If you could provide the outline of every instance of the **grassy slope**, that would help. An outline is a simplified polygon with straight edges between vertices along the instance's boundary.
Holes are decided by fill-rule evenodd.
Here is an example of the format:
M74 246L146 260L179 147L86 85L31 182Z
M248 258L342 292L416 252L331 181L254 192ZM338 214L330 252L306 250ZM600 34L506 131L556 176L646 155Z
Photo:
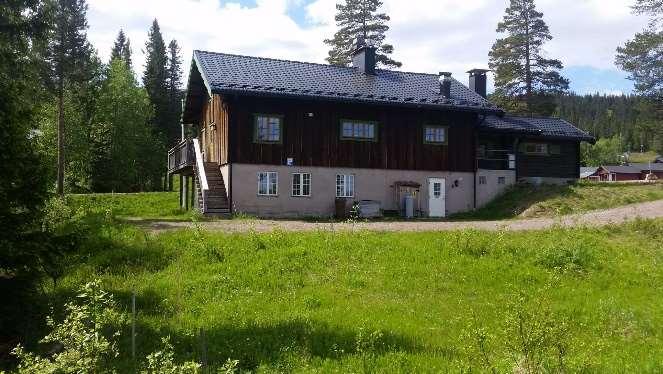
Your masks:
M652 161L656 158L657 154L658 153L654 152L649 151L651 152L640 153L636 152L630 153L629 157L629 161L633 163L646 163Z
M478 326L488 331L487 351L490 361L502 371L511 371L518 359L509 347L518 341L518 334L508 326L521 308L539 316L525 320L526 324L548 321L559 327L566 317L569 333L558 340L569 346L565 362L573 371L583 368L598 372L655 372L663 370L663 303L659 302L663 289L663 254L659 245L663 239L663 221L643 221L627 226L587 230L556 230L526 233L453 232L449 233L375 233L333 234L324 232L227 235L190 230L151 236L131 227L109 222L94 225L99 231L83 246L84 262L74 267L52 294L57 297L71 296L77 285L97 276L128 308L131 291L137 291L139 358L158 347L158 336L171 335L180 359L200 357L200 342L194 335L199 328L205 328L210 362L217 365L229 358L238 359L242 368L277 371L361 372L371 368L381 372L455 372L471 363L476 369L482 366L470 358L477 353L471 332ZM129 343L126 330L121 345L123 357L127 357ZM518 303L520 293L528 296ZM549 310L555 317L543 317ZM131 367L127 359L123 371Z
M117 217L137 217L153 219L185 219L190 217L190 213L182 210L179 206L179 192L149 192L151 193L107 194L92 194L68 195L68 204L76 210L81 209L88 211L97 211L108 212L108 214Z
M537 186L523 185L512 188L501 197L475 212L460 214L454 217L461 219L501 219L535 217L552 216L576 213L599 209L605 209L635 203L663 199L663 184L639 185L632 185L613 183L580 183L573 186L553 186L549 185Z

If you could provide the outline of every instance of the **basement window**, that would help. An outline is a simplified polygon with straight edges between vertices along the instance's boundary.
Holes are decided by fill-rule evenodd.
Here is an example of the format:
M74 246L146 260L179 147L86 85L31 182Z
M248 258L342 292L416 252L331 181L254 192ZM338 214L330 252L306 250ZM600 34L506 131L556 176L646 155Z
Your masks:
M254 114L254 143L267 143L278 144L282 142L282 132L283 116L272 115Z
M377 122L363 121L347 120L343 119L345 120L341 120L341 139L344 140L373 141L377 140Z
M501 185L505 185L506 183L506 178L502 176L500 177L498 177L498 184Z
M311 196L311 173L292 173L292 197L307 197Z
M426 125L424 128L424 144L443 145L447 145L447 127L443 126L433 126Z
M354 175L336 175L336 197L354 197Z
M487 183L487 177L485 176L479 176L479 185L486 185Z
M275 172L260 172L258 175L258 195L265 196L276 196L278 193L278 174Z

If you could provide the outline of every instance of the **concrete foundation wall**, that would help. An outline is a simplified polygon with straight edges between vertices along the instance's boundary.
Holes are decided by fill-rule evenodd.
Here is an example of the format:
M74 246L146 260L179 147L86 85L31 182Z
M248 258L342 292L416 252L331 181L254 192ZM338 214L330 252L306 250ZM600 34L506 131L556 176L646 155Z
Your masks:
M535 185L566 185L579 179L575 178L564 178L542 177L521 177L517 182L528 183Z
M232 164L232 201L234 212L252 214L260 216L330 216L334 214L337 174L355 174L355 193L354 200L376 200L381 202L383 210L399 210L393 183L400 181L413 181L421 184L420 203L424 215L428 215L428 178L445 178L446 186L446 214L472 210L474 202L473 179L475 174L458 172L393 170L375 169L308 167L295 167L268 165L242 164ZM259 172L278 172L278 196L258 196L258 176ZM311 197L291 197L292 173L311 173Z
M477 172L476 183L477 191L476 195L477 201L477 207L479 208L485 205L497 197L505 192L505 190L512 186L516 183L516 174L514 170L489 170L479 169ZM486 184L480 184L480 180L482 176L486 178ZM499 178L504 176L504 184L499 184Z

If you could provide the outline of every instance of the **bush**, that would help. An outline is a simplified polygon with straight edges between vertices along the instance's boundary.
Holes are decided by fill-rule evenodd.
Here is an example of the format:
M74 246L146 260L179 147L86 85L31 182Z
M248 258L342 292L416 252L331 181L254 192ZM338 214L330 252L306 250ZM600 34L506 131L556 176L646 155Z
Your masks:
M52 329L51 333L42 339L41 343L50 344L51 357L43 357L27 352L19 345L12 352L20 361L18 368L18 373L57 373L74 372L87 373L91 372L100 373L112 372L111 367L112 360L118 356L117 340L119 335L119 330L126 320L122 314L116 311L116 305L112 296L101 288L101 284L98 280L86 284L80 290L78 297L79 303L70 302L65 305L66 317L61 323L55 323L53 317L47 318L47 323Z
M561 242L551 244L543 248L537 255L535 259L535 263L548 269L566 272L586 272L595 266L596 257L595 252L591 247L586 245L581 239Z

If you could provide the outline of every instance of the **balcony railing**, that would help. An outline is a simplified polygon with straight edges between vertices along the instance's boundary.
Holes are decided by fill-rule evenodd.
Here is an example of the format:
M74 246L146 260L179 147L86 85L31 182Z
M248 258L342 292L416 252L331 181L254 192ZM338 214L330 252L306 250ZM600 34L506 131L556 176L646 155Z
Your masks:
M193 167L196 160L194 150L193 143L191 139L186 139L181 142L173 148L169 150L168 155L168 172L173 173L189 167Z

